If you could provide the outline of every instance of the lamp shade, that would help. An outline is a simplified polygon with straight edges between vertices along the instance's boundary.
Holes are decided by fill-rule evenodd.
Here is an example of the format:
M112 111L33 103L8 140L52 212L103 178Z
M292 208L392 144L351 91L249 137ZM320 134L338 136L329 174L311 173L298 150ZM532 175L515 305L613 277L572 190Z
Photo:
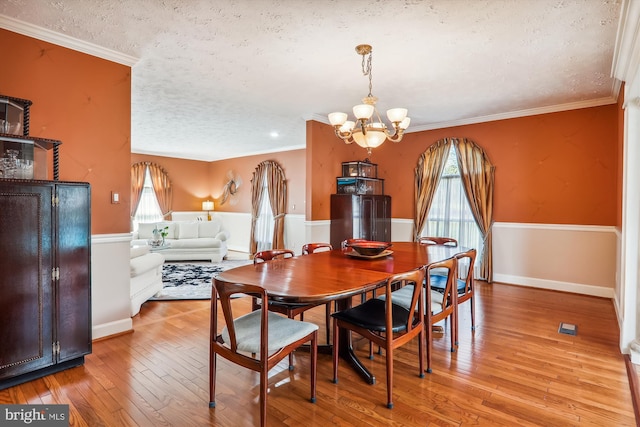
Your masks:
M206 201L202 202L202 210L205 211L213 211L214 209L214 202L212 201Z
M345 122L347 119L347 115L346 113L338 112L333 112L335 113L330 113L328 116L329 122L330 120L331 125L336 126L342 126Z
M393 123L397 123L401 122L406 118L408 111L406 108L392 108L394 109L389 109L387 112L387 116L389 120Z

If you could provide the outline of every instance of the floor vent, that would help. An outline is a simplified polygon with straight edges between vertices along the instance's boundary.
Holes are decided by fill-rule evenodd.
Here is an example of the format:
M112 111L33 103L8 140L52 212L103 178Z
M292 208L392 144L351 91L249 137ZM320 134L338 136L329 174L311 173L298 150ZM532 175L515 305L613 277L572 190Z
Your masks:
M573 335L577 335L577 325L563 322L561 322L559 327L558 332L562 334Z

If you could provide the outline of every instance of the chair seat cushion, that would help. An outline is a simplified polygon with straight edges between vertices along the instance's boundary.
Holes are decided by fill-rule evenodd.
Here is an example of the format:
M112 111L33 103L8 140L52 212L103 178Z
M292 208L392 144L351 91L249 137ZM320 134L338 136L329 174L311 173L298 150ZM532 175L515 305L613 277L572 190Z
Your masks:
M430 283L431 289L439 291L443 294L446 286L447 277L442 275L436 274L430 274ZM458 293L464 293L466 284L464 280L457 279L457 287Z
M316 324L290 319L268 311L268 352L272 353L308 335L319 328ZM260 353L260 347L261 310L256 310L234 320L236 333L237 347L238 351L254 353ZM222 336L225 343L229 343L230 339L227 327L225 326L222 332Z
M386 331L385 308L386 304L383 299L370 299L365 302L355 307L331 314L333 317L373 331ZM399 332L407 329L406 323L408 316L408 309L394 303L392 306L392 332Z

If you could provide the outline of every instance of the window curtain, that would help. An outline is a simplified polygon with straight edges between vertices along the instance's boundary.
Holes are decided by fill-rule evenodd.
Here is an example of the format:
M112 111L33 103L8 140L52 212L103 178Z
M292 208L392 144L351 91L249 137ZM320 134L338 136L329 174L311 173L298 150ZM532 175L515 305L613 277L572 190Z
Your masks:
M482 235L484 244L481 257L480 268L481 277L485 278L491 284L493 276L492 255L493 196L494 190L494 180L495 166L492 165L483 149L470 140L466 139L455 139L454 141L462 183L473 215Z
M131 203L130 210L131 224L133 225L135 214L139 205L144 185L145 176L146 172L146 162L139 162L132 165L131 170L131 192L130 197Z
M269 201L274 219L274 225L272 249L284 248L284 221L286 205L287 192L285 176L283 169L275 162L271 161L266 161L259 164L254 172L252 180L252 214L250 244L250 252L254 254L257 250L257 243L255 239L256 222L259 216L260 204L262 199L264 182L265 178L269 196Z
M422 230L427 220L428 214L442 174L447 158L451 144L451 139L445 138L430 146L420 157L415 172L415 192L414 196L415 200L414 240L418 242Z
M166 217L172 213L172 185L168 175L161 166L153 163L148 163L148 166L154 191L163 216Z

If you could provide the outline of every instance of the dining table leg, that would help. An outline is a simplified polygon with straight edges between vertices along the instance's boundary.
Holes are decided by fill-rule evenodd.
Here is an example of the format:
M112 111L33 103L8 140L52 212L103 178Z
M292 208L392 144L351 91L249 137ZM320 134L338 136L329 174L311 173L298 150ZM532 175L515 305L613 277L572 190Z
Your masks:
M343 360L347 361L358 374L369 384L375 384L376 380L374 375L363 365L355 353L353 347L351 331L343 329L340 329L338 338L339 342L339 355ZM351 306L351 298L347 298L337 301L337 307L339 311L350 308Z

